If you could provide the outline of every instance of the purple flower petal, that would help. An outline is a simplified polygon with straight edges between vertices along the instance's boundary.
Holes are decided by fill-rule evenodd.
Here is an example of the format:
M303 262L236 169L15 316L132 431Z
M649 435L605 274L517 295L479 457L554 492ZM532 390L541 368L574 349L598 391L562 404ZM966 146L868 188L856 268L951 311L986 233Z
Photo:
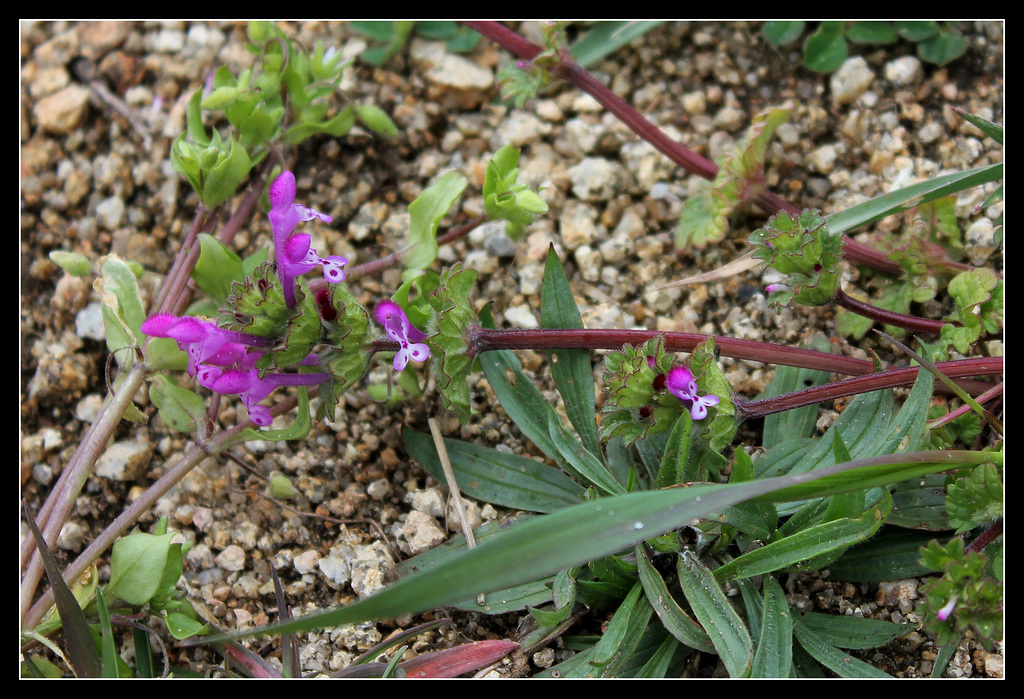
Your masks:
M143 322L141 326L141 331L148 336L154 337L169 338L168 332L181 321L180 317L170 314L158 314Z
M685 366L679 366L673 368L668 374L666 380L666 386L668 390L682 400L692 400L697 393L696 386L692 372Z
M346 276L343 267L348 263L347 259L341 256L331 256L327 258L320 258L319 261L323 266L323 273L326 280L331 283L338 283L345 280Z

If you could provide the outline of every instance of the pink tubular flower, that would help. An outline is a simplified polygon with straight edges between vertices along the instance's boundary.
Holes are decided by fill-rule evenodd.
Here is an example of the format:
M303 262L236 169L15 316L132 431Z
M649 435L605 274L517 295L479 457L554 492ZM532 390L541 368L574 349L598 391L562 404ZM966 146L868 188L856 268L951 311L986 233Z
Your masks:
M709 407L719 404L720 398L714 395L702 396L698 394L698 387L695 379L688 367L679 366L672 369L666 377L666 386L670 392L682 401L684 405L689 404L690 413L693 420L702 420L707 416Z
M317 385L330 379L330 375L326 373L296 374L271 373L260 379L258 370L254 368L240 368L222 372L213 383L210 389L223 394L240 394L253 423L261 427L271 424L272 418L269 408L258 404L277 388L283 386L306 386Z
M425 361L429 356L429 347L421 341L427 338L423 332L411 325L401 307L393 301L383 300L378 303L375 309L374 316L378 323L382 325L390 338L399 343L400 347L393 360L394 369L400 372L406 367L410 359L418 361Z
M957 601L957 596L954 595L937 613L937 617L939 621L946 621L952 613L955 608Z
M209 321L189 316L180 317L169 314L158 314L146 320L141 326L142 332L152 337L161 337L175 339L181 350L187 352L189 358L188 367L188 374L195 377L203 364L222 366L233 364L246 355L246 347L267 348L271 343L267 339L221 328Z
M341 256L319 257L314 249L310 249L310 237L304 234L291 235L299 222L317 219L329 223L333 221L333 217L294 203L296 189L294 173L284 170L269 188L268 195L272 208L268 215L272 226L279 277L284 290L286 305L290 308L295 307L294 278L312 269L319 264L323 265L324 276L328 282L337 283L346 279L342 267L349 261Z

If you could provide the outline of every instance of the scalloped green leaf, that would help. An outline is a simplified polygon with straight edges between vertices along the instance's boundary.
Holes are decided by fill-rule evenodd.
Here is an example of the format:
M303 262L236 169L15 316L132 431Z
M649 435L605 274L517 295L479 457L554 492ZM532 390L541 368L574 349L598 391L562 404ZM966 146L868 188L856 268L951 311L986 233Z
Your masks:
M454 411L462 422L467 421L472 412L469 394L468 377L475 358L470 352L467 340L468 325L476 321L476 315L469 298L477 277L477 271L463 268L461 263L457 263L442 273L437 290L426 297L433 311L429 321L426 341L430 347L433 372L436 378L438 389L446 403L446 408Z
M425 269L433 263L437 255L436 233L441 220L448 214L467 186L468 180L458 172L452 171L440 177L436 182L421 193L408 207L410 222L406 248L403 251L401 260L404 267L408 269Z

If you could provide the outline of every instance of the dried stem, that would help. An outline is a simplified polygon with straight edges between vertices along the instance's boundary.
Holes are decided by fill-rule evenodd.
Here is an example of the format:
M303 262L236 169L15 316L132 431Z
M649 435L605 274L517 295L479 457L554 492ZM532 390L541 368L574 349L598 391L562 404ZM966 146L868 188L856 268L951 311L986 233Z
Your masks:
M585 91L626 124L638 135L688 172L712 181L719 171L716 165L672 140L642 114L573 61L568 52L562 51L557 66L551 71L557 76ZM488 21L468 21L463 23L522 59L532 60L544 50L498 22ZM851 262L868 265L883 272L896 275L902 274L902 268L876 249L845 237L844 242L844 254ZM768 214L784 211L798 216L800 210L774 193L763 190L756 197L758 205Z

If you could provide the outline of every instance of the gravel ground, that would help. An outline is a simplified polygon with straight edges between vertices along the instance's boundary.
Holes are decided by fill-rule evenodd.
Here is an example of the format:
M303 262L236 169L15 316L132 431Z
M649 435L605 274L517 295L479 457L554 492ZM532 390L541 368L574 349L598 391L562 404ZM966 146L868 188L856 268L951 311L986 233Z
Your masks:
M471 180L454 224L483 212L480 188L488 156L510 141L523 149L523 176L544 189L551 215L532 224L523 242L510 242L500 225L485 225L441 253L442 264L460 260L480 273L477 298L491 300L499 324L536 328L544 257L551 243L565 260L587 327L635 327L710 333L799 344L818 331L836 335L830 309L775 314L766 307L758 273L749 272L707 284L661 288L667 282L718 268L742 253L748 233L764 219L756 211L736 219L729 237L713 250L675 252L672 237L680 208L697 183L572 86L558 85L520 110L494 105L494 75L511 57L484 40L469 57L448 53L441 44L416 39L383 70L355 63L342 86L358 102L373 102L391 114L401 133L389 142L358 131L343 140L312 139L295 154L300 199L335 218L318 230L320 248L361 263L400 246L407 224L406 206L439 174L456 167ZM185 102L215 67L249 65L243 23L23 22L21 34L21 490L37 508L95 416L105 392L99 303L88 282L64 275L46 256L53 249L73 249L94 260L113 251L159 273L167 270L198 202L170 165L169 145L183 128ZM665 23L590 69L596 76L691 150L713 159L733 146L757 111L791 100L796 108L770 147L768 185L794 204L833 211L918 179L1002 160L1002 149L953 115L954 107L1003 122L1003 24L958 23L971 44L966 56L943 69L921 63L903 43L853 60L832 77L801 70L796 52L774 50L762 40L757 23ZM268 565L274 563L297 615L377 591L395 562L446 539L442 491L404 452L399 436L403 424L426 431L426 418L436 416L446 435L532 454L479 377L473 395L481 414L466 426L445 413L435 393L397 408L383 408L357 390L334 422L316 426L303 444L248 443L236 462L209 460L164 498L144 525L165 514L193 545L185 576L195 605L224 628L248 628L277 618ZM57 546L69 559L161 472L184 441L154 419L144 428L121 427ZM809 608L912 621L918 580L891 587L843 585L808 576L790 579L791 598ZM304 671L332 673L412 619L307 635L302 652ZM456 615L452 630L422 635L409 653L513 634L521 618ZM936 649L925 633L916 633L864 658L899 677L928 675ZM994 264L990 212L971 213L984 194L963 193L958 208L973 264ZM342 23L293 23L285 29L308 46L321 38L353 55L366 45ZM947 675L1002 676L1002 654L987 652L966 639ZM723 366L738 394L753 398L771 379L771 367L723 359ZM502 675L538 673L556 654L553 648L507 660L493 671ZM270 244L270 226L258 214L234 241L241 252ZM287 504L268 498L265 478L276 471L287 475L302 494ZM388 272L353 289L364 303L390 293L398 284L398 272ZM175 662L201 670L221 662L211 649L174 650ZM77 77L71 64L89 58L110 98ZM547 378L542 355L528 352L520 358L543 386ZM696 676L714 673L706 658L689 671ZM229 400L220 417L229 426L237 419ZM481 502L482 521L504 515ZM536 41L539 29L527 22L519 31ZM866 357L868 341L842 351ZM937 303L922 310L936 318L944 312Z

